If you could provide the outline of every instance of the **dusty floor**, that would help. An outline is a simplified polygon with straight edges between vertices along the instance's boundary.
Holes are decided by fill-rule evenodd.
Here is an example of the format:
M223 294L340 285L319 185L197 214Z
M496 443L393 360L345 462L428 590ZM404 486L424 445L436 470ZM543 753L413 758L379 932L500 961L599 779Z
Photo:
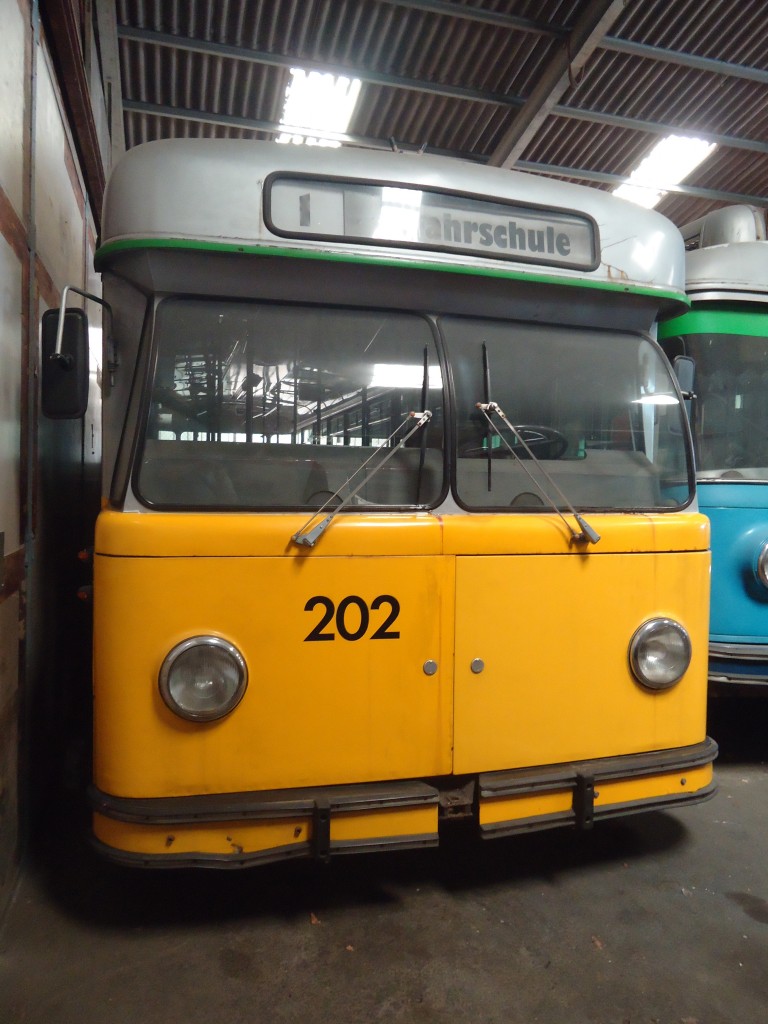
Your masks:
M764 848L768 805L768 703L714 707L709 730L721 744L718 795L711 802L672 813L654 813L603 824L585 836L558 831L485 843L458 832L438 850L340 859L324 869L310 864L285 864L232 873L126 872L97 861L77 836L65 844L62 863L41 855L23 873L0 939L0 1021L4 1024L171 1024L318 1022L337 1024L372 1022L499 1024L752 1024L768 1015L768 859Z

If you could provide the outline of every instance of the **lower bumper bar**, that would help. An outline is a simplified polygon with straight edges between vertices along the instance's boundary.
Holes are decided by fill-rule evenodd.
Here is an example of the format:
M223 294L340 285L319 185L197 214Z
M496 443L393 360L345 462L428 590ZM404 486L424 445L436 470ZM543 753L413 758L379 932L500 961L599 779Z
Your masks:
M768 645L761 644L709 642L709 693L716 696L728 694L747 695L764 695L768 689Z
M440 819L450 817L451 795L461 793L484 838L559 826L586 828L602 818L705 800L715 792L711 765L717 754L717 744L710 739L688 747L538 768L485 773L470 777L335 786L290 790L162 798L129 798L110 796L93 787L90 794L94 815L94 839L99 850L111 859L137 867L237 867L298 857L312 857L323 860L339 854L436 846Z
M711 764L717 756L717 744L709 738L694 746L644 754L628 755L542 768L479 775L479 825L484 838L568 825L583 829L591 827L595 820L706 800L716 793Z

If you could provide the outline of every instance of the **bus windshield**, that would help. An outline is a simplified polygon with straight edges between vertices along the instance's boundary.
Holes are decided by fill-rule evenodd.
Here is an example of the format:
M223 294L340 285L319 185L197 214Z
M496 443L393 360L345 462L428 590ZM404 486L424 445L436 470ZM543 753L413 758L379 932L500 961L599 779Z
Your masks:
M138 493L146 503L163 507L234 508L309 508L328 500L380 445L397 447L412 423L408 413L428 407L432 417L360 491L357 504L392 506L434 505L444 488L443 383L432 329L425 318L413 315L252 303L167 299L158 304L155 326L156 356L146 439L137 479Z
M685 337L685 351L694 358L696 366L695 390L697 395L694 421L697 446L697 471L703 476L718 477L726 473L737 478L768 480L768 370L768 337L734 334L692 334Z
M644 336L492 320L302 306L169 298L158 303L154 332L155 355L146 432L135 478L136 493L145 504L165 508L310 508L346 501L353 489L349 481L379 447L397 449L381 468L366 467L355 479L351 506L435 507L447 496L446 407L455 410L455 497L466 509L549 511L565 497L577 510L667 509L688 503L691 496L683 412L668 369L657 348ZM499 404L514 431L499 420L493 432L477 404L491 400ZM456 400L446 406L439 350L445 348ZM401 443L413 426L412 412L430 412L430 420Z
M592 330L456 318L442 321L457 392L457 494L467 508L537 508L547 501L561 504L552 485L532 462L540 460L542 468L575 508L596 510L669 508L689 502L691 495L682 407L668 369L657 347L643 336ZM518 437L506 427L491 431L476 405L490 399L500 405Z

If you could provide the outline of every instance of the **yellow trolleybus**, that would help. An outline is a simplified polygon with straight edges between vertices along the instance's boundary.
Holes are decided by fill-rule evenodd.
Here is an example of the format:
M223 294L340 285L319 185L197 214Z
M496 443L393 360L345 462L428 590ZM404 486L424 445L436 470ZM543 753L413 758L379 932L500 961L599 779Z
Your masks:
M136 147L115 168L107 189L97 267L103 276L110 372L104 376L104 495L95 537L93 826L96 844L109 856L134 865L243 866L272 859L435 845L443 820L470 816L483 838L560 825L587 828L598 818L698 801L712 794L715 745L705 734L709 549L708 521L697 512L689 433L680 392L653 337L655 318L685 309L683 240L668 221L596 190L425 155L307 148L241 141L171 140ZM54 345L46 331L47 411L78 415L78 361L85 319L69 311Z

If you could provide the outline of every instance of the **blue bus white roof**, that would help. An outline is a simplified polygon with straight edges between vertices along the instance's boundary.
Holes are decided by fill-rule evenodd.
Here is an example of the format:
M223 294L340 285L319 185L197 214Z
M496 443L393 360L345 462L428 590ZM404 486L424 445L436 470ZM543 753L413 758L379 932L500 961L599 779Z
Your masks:
M415 154L286 145L235 140L186 139L151 142L131 149L113 170L105 195L100 253L147 242L153 246L166 242L227 248L264 247L393 260L444 267L470 266L476 271L497 274L544 273L549 277L635 290L658 290L663 294L684 293L683 241L676 227L661 214L641 208L596 189L454 159ZM594 220L600 235L595 269L576 269L570 266L537 266L525 261L490 259L476 252L456 254L333 240L285 238L269 230L264 220L262 185L269 174L278 172L356 179L455 193L476 199L571 211Z
M737 299L743 301L768 301L768 241L747 241L710 246L689 251L686 255L686 285L688 293L693 299Z

